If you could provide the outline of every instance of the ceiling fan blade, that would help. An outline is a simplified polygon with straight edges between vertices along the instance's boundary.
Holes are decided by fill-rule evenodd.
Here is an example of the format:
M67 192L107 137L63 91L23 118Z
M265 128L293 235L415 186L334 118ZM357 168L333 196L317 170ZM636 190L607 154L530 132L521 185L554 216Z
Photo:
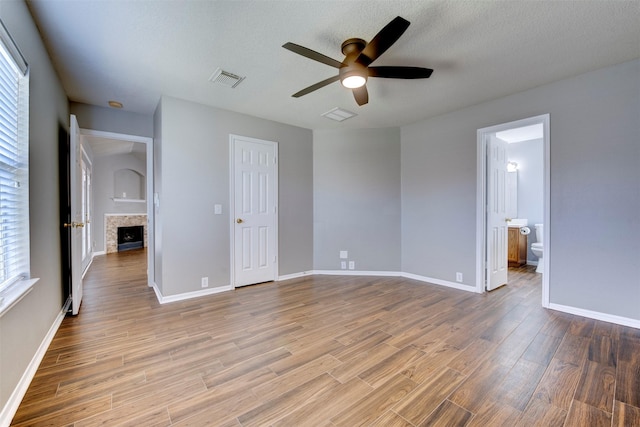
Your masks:
M352 89L354 97L358 105L360 106L364 105L368 103L368 92L366 86L367 85L360 86L362 87Z
M410 25L410 22L399 16L398 16L383 28L365 47L355 61L367 67L380 56L391 46L397 41Z
M308 58L325 64L331 66L335 68L340 68L343 64L340 62L322 54L302 46L298 45L294 43L288 42L283 45L282 47L293 52Z
M368 73L369 77L393 78L402 79L418 79L430 77L433 71L432 69L418 67L400 66L380 66L376 67L368 67Z
M292 97L296 97L297 98L312 92L325 86L336 81L340 80L340 75L335 75L337 76L334 76L319 82L304 89L292 95Z

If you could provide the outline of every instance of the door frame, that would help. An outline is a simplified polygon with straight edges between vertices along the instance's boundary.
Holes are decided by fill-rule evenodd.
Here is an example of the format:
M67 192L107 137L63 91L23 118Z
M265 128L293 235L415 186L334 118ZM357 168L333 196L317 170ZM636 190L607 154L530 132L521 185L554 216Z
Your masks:
M229 134L229 210L229 217L230 243L229 247L230 263L230 285L232 289L236 289L235 254L235 230L236 228L235 219L235 144L236 140L241 139L246 141L272 145L273 147L276 161L275 165L274 190L275 205L274 238L274 248L276 259L274 270L274 280L277 280L279 276L279 233L278 229L279 221L279 197L278 192L279 184L278 142L249 137L233 134Z
M88 244L86 256L82 259L82 273L84 277L93 260L93 248L91 242L93 234L91 228L91 222L93 217L92 200L92 191L87 191L85 195L87 200L83 196L83 208L87 206L89 207L89 216L84 216L83 219L84 224L83 233L87 233L86 237L83 235L83 245ZM87 173L88 184L82 183L83 188L83 192L92 187L92 177L91 179L93 165L92 160L86 151L81 137L81 145L82 159L81 164L84 163Z
M490 134L514 128L538 124L543 124L543 162L544 166L543 177L543 206L543 221L544 225L543 238L543 263L544 273L542 273L542 306L548 308L550 303L549 290L550 230L551 226L550 215L550 117L549 113L500 124L483 128L477 130L477 191L476 198L477 202L476 211L476 293L484 293L486 285L486 246L487 238L486 234L487 222L486 206L487 200L487 142Z
M149 287L153 286L155 282L154 271L155 273L154 262L155 245L154 232L154 207L153 200L154 196L153 189L154 176L153 161L153 138L134 135L80 128L81 136L91 136L122 141L142 143L146 145L146 186L145 190L147 222L147 283ZM106 248L106 240L105 242L105 250Z

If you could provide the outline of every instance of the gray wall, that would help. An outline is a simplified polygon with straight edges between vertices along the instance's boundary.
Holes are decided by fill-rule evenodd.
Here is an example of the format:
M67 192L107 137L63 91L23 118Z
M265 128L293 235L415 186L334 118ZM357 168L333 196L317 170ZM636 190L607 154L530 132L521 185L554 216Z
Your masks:
M161 280L156 274L156 282L164 296L173 295L201 290L200 277L209 277L210 287L228 286L230 282L229 151L229 134L235 134L278 142L279 158L279 275L285 275L311 270L313 261L312 227L313 215L312 180L313 173L312 154L312 131L168 97L163 97L156 113L156 145L161 147L154 152L155 161L160 163L161 180L156 182L155 192L159 193L160 205L156 212L156 220L160 227L162 258L156 261L160 266ZM214 215L214 204L222 204L223 215Z
M543 139L538 139L534 140L526 141L508 144L508 155L509 161L514 161L518 164L517 179L518 197L517 202L518 218L527 218L531 233L528 237L527 261L537 262L538 258L531 252L531 244L537 241L535 233L534 224L544 222L544 163Z
M60 124L68 130L69 123L67 99L27 8L23 1L0 1L0 17L18 45L30 66L30 124L29 129L30 151L30 204L31 270L32 276L41 278L31 292L0 319L0 407L4 407L37 350L62 308L61 270L58 172L58 131Z
M355 261L355 269L362 271L400 271L400 132L399 128L383 129L347 130L314 130L313 154L314 182L314 268L318 270L341 270L340 250L348 250L349 261Z
M120 110L112 108L101 107L75 102L70 102L69 106L71 114L75 114L78 120L79 126L84 129L96 130L101 131L148 137L153 137L153 119L151 115L147 115Z
M131 154L117 155L94 157L92 168L93 212L93 226L92 230L93 244L93 251L97 252L106 251L104 237L104 214L111 214L137 213L146 214L147 207L146 203L136 202L117 202L112 199L115 197L122 197L114 194L114 173L119 170L124 169L128 169L136 171L146 179L146 160L138 156Z
M551 188L550 269L549 273L551 303L568 306L640 320L640 180L640 84L640 61L635 60L467 108L402 128L402 271L451 281L456 271L463 271L466 285L472 286L475 282L476 129L546 113L550 113L551 155Z

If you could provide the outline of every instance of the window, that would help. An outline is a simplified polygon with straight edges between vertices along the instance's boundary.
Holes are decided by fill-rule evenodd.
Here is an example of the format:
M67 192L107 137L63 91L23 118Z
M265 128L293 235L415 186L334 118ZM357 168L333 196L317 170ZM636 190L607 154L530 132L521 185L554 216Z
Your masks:
M6 305L8 301L3 301L3 297L15 287L29 279L29 239L28 130L28 66L5 28L4 24L0 20L0 306Z

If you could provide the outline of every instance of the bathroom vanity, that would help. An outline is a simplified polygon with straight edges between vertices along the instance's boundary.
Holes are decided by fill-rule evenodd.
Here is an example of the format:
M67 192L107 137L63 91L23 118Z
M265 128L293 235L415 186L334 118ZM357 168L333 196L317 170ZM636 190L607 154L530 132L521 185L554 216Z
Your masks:
M520 226L508 226L508 266L521 266L527 263L527 236L520 233Z

